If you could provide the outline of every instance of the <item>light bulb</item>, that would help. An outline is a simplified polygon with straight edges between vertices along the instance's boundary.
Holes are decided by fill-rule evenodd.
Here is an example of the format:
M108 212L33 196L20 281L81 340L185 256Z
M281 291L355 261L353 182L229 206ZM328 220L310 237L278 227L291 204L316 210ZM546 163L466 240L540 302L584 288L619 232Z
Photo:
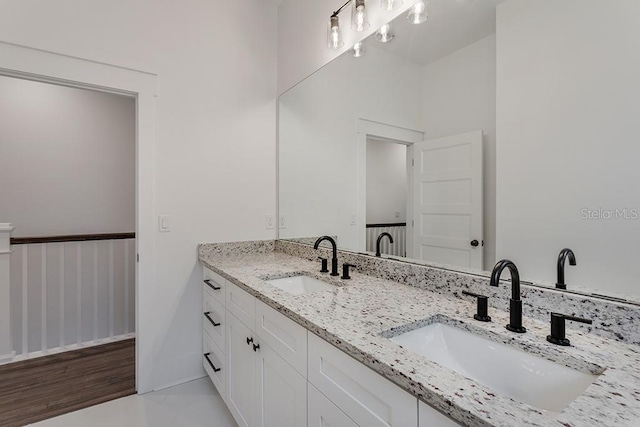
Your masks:
M391 11L396 9L403 5L403 1L401 0L382 0L381 2L381 6L384 10Z
M343 41L339 22L339 17L336 15L330 17L328 28L328 47L335 50L339 49L345 45Z
M391 33L391 27L388 23L384 25L375 33L375 37L379 42L386 43L390 41L394 38L394 34Z
M365 0L353 0L352 17L352 28L356 31L360 32L365 30L369 28L369 24L365 4Z
M425 2L421 0L409 9L408 13L407 18L412 24L419 24L424 22L428 19L428 14Z
M364 55L363 42L358 42L354 44L353 49L353 56L357 58L362 56Z

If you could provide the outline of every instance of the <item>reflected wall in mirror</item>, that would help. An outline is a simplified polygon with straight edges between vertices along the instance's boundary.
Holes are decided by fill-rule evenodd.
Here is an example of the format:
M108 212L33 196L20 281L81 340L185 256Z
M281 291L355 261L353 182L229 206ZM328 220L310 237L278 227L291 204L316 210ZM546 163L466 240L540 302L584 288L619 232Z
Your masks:
M374 252L377 235L385 230L393 236L394 244L383 238L383 253L485 274L498 259L510 258L517 264L524 279L555 287L557 254L567 246L575 251L577 266L565 265L567 289L640 297L637 284L640 273L636 245L640 238L640 194L634 187L640 180L640 168L635 166L640 153L640 122L636 117L640 107L640 2L633 0L459 0L431 0L428 21L420 25L410 25L403 15L390 22L393 40L382 44L373 36L364 41L364 55L357 58L347 52L281 96L279 103L279 213L286 217L286 227L279 230L280 239L333 233L342 249Z

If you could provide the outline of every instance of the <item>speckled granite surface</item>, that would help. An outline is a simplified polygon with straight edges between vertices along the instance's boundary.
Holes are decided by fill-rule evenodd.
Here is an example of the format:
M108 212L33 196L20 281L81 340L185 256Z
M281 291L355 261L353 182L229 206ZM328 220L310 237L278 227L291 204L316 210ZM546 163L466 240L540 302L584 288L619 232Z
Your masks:
M592 319L593 325L568 323L568 328L574 328L587 332L592 332L601 336L640 345L640 306L615 302L544 288L522 285L521 292L523 303L523 312L525 316L548 322L550 312L557 312ZM422 265L368 256L350 252L340 252L340 261L356 265L359 272L376 277L417 287L445 295L454 295L467 300L474 298L461 295L461 291L465 290L489 296L490 306L504 311L508 311L511 289L509 281L504 281L499 288L489 287L489 278L460 273ZM310 246L284 241L276 241L275 246L277 251L315 261L319 255L327 257L331 251L324 249L315 250ZM506 271L504 277L510 278Z
M318 272L318 263L282 252L270 252L268 243L244 243L231 246L228 252L223 245L200 245L200 259L205 265L421 399L465 425L480 426L636 426L640 419L640 348L593 334L583 333L568 325L567 336L573 342L571 347L554 346L544 340L549 331L549 322L524 318L527 334L513 334L504 329L509 313L493 308L490 313L494 321L490 323L474 322L475 301L459 298L453 293L461 290L458 277L450 283L444 278L431 279L423 270L414 271L412 265L404 272L403 281L418 282L411 286L358 272L374 268L361 264L348 282ZM406 329L408 325L433 321L434 316L442 316L437 319L486 337L542 356L550 360L587 372L602 373L586 391L559 414L542 411L498 394L478 383L406 350L385 337ZM300 296L293 296L265 282L264 278L282 277L295 273L304 273L338 285L333 289ZM467 284L487 293L489 287L481 281ZM393 268L386 266L386 274L400 274ZM436 292L427 291L433 279ZM346 255L339 262L351 262ZM319 255L314 251L314 259Z

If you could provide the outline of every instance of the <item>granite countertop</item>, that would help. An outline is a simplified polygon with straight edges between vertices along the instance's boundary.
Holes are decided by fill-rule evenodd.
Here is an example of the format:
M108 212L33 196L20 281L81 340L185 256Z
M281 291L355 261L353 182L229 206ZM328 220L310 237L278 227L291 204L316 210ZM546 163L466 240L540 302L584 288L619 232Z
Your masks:
M318 263L277 252L220 255L203 251L199 257L203 264L427 403L465 425L484 426L613 426L638 425L640 418L640 348L597 336L568 329L567 336L571 341L571 347L554 346L546 341L550 324L527 318L523 322L529 331L525 334L514 334L503 328L509 321L509 313L489 309L493 322L485 323L474 321L475 301L445 296L417 288L353 272L351 280L342 280L318 272ZM427 324L435 321L446 323L538 355L581 371L601 375L574 401L560 413L546 412L496 393L481 384L411 352L390 341L385 337L414 329L416 324ZM265 279L290 276L303 273L337 285L334 289L294 296L267 283Z

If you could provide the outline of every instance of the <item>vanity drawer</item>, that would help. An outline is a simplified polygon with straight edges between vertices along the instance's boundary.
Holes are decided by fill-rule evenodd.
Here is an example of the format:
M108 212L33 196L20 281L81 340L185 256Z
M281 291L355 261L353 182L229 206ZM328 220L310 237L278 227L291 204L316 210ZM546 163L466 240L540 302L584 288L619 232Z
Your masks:
M206 331L203 331L203 365L207 374L217 389L221 396L226 396L226 374L224 353L220 349Z
M225 349L226 323L226 312L224 306L217 301L214 297L205 292L203 304L203 328L209 335L217 346L221 349Z
M225 290L227 285L227 281L223 277L207 268L208 267L203 267L203 279L205 291L211 294L215 298L223 305L225 304Z
M418 411L416 398L362 364L320 338L309 332L308 337L308 374L309 382L313 385L360 426L374 427L403 426L416 426Z
M254 330L255 324L255 297L231 283L227 281L226 296L226 309L233 314L243 323L252 330Z
M278 312L261 301L256 300L255 312L256 310L255 331L258 337L266 343L279 355L295 369L305 378L307 378L307 330L290 319Z

